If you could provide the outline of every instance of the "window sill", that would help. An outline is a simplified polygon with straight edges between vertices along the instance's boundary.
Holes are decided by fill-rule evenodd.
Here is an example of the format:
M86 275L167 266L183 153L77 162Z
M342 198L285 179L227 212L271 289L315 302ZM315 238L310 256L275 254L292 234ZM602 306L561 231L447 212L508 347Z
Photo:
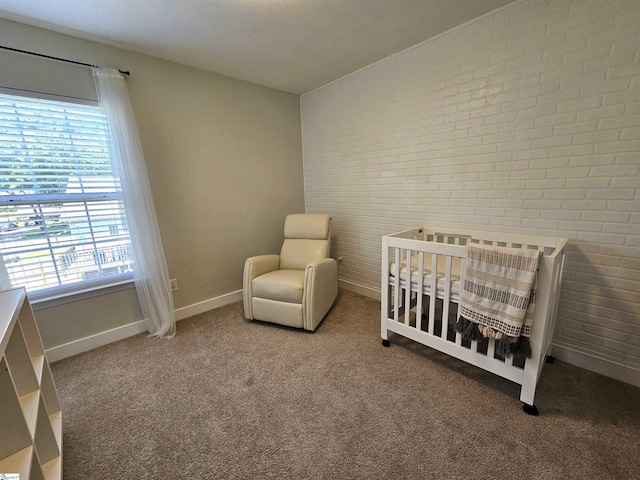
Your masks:
M133 278L129 277L111 283L98 285L88 286L87 288L75 290L71 292L67 292L37 297L33 299L30 296L30 302L34 311L40 310L79 301L128 289L135 288L135 283Z

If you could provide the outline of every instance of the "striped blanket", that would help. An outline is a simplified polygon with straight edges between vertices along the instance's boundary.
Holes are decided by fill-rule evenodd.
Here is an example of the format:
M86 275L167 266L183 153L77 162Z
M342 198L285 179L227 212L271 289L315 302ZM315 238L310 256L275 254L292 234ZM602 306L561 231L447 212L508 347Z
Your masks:
M467 257L461 294L456 329L467 339L476 340L482 337L491 337L496 339L496 352L505 358L512 355L531 357L529 340L535 304L535 287L540 255L538 250L501 247L473 244L468 244L467 249Z

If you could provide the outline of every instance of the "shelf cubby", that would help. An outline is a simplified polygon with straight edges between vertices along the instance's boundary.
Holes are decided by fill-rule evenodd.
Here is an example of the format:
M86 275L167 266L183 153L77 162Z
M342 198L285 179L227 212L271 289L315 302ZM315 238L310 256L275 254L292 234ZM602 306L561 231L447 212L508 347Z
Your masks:
M2 440L0 443L0 465L2 464L2 460L32 445L32 435L28 427L20 402L20 397L16 394L14 385L11 379L5 359L0 360L0 422L3 426L2 431Z
M33 446L29 446L17 452L0 460L0 472L5 473L19 474L20 479L25 478L40 478L36 476L29 476L32 469L33 457Z
M21 480L62 480L62 415L60 402L34 315L24 288L0 292L0 423L2 427L0 446L0 473L19 473Z

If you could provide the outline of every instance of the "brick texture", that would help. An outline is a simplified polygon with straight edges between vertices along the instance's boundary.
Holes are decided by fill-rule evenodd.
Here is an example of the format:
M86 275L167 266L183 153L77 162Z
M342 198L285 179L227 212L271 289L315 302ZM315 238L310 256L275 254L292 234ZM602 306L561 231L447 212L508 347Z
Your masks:
M554 343L632 369L640 369L640 3L635 0L534 0L516 2L301 97L306 211L330 213L334 219L334 256L342 256L340 279L379 290L381 236L410 227L426 225L569 237L570 241Z

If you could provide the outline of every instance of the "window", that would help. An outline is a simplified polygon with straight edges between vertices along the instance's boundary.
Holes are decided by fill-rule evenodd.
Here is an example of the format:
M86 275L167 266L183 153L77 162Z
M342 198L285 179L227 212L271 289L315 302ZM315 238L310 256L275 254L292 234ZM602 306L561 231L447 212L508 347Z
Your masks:
M108 148L108 125L106 115L98 106L22 97L0 93L0 275L2 282L13 287L24 286L35 299L82 290L131 278L130 239L122 201L121 188L112 171Z

